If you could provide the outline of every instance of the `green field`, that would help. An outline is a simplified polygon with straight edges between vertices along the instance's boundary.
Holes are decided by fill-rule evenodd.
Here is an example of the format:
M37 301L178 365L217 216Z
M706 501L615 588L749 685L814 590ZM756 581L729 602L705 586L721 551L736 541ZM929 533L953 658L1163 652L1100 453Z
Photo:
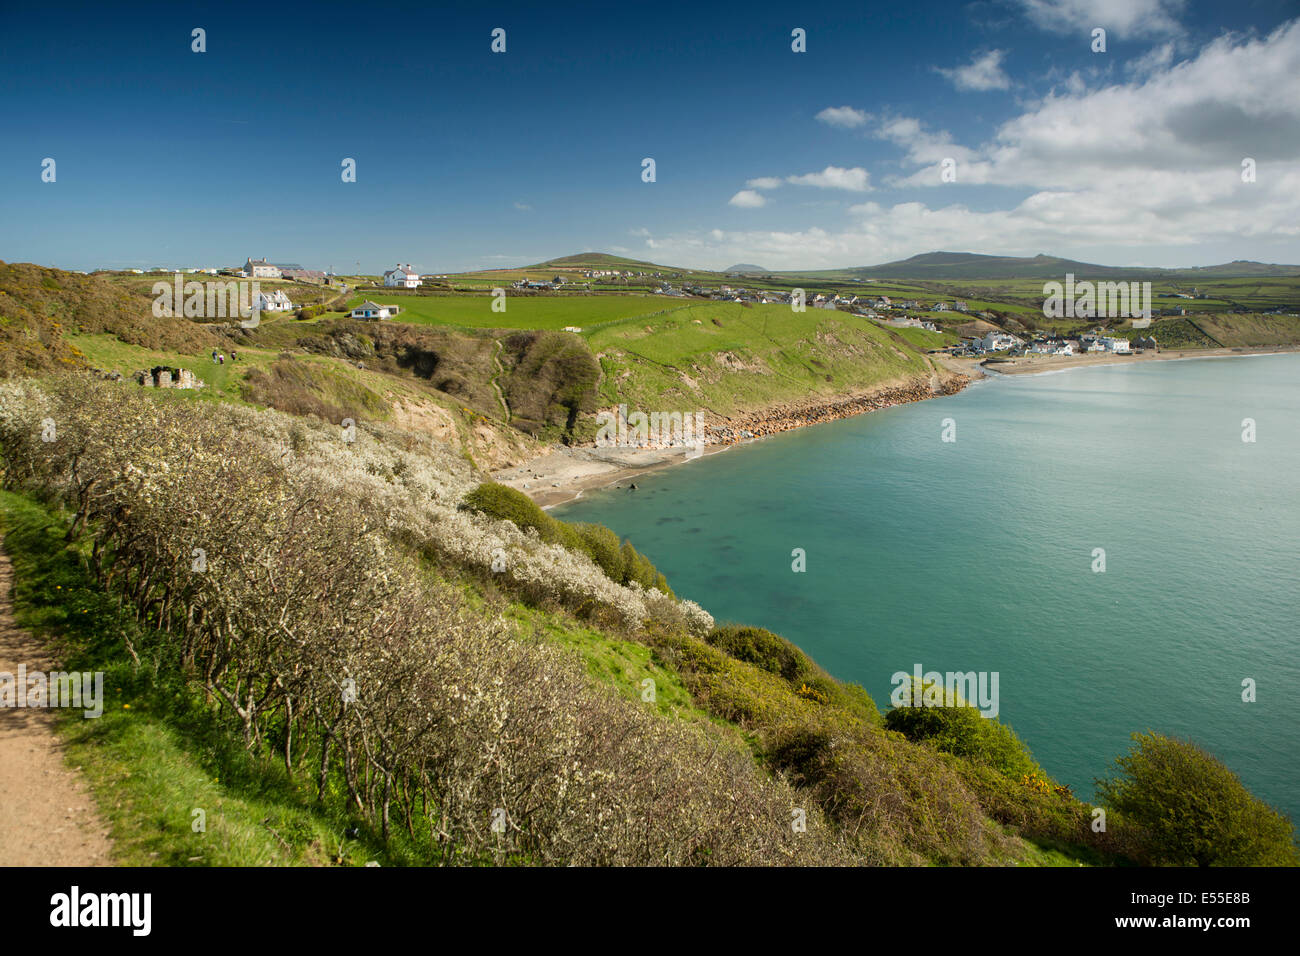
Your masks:
M507 289L504 312L492 312L493 297L489 295L405 296L368 293L363 298L385 305L394 304L402 309L393 321L415 324L475 328L542 330L560 330L570 326L586 329L608 322L658 314L682 306L680 300L656 296L595 295L590 296L540 295L514 295ZM349 302L350 309L364 300L360 296Z

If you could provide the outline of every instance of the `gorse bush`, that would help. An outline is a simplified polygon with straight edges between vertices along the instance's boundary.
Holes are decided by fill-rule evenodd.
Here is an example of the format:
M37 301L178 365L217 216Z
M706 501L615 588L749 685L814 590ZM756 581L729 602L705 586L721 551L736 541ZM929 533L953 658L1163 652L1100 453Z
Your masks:
M708 643L735 659L752 664L785 680L801 698L820 703L833 703L870 724L880 724L880 715L875 703L862 687L835 680L793 643L766 629L750 626L724 625L714 629L706 637Z
M522 492L494 482L483 482L464 497L465 507L492 517L509 521L521 530L534 530L543 542L555 544L587 556L615 583L636 585L647 590L653 589L672 597L672 592L665 577L626 540L620 547L618 537L612 530L597 524L569 524L551 516Z
M915 741L925 742L939 750L988 766L1012 780L1034 786L1033 780L1048 779L1024 745L1010 728L994 717L984 717L978 709L948 689L923 682L920 686L910 680L904 692L905 705L891 709L885 716L885 726ZM925 703L925 693L942 696L942 703Z
M819 676L815 665L805 654L787 640L763 628L744 626L721 626L708 635L707 642L737 659L752 663L793 683L809 680Z
M1231 866L1294 866L1299 864L1292 822L1248 792L1236 775L1219 761L1190 742L1151 733L1133 735L1134 747L1116 760L1118 773L1097 783L1100 800L1142 831L1142 850L1148 862L1160 865Z

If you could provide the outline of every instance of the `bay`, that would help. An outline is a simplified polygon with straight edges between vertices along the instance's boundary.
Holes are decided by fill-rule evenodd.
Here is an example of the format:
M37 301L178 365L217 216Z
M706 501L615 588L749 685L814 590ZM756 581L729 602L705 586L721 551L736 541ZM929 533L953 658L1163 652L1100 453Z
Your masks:
M1158 362L991 378L950 396L790 432L636 479L640 490L602 490L553 511L558 518L606 523L651 558L681 595L698 601L718 619L767 627L795 642L835 676L863 684L884 711L896 671L998 671L1000 718L1017 730L1046 771L1086 799L1137 730L1189 737L1227 763L1257 795L1297 819L1300 798L1300 354ZM1257 701L1242 702L1245 679L1256 682ZM795 548L806 552L806 572L792 571ZM945 418L956 423L956 441L941 441ZM1255 421L1256 441L1243 442L1243 419ZM1105 551L1105 572L1094 572L1098 548Z

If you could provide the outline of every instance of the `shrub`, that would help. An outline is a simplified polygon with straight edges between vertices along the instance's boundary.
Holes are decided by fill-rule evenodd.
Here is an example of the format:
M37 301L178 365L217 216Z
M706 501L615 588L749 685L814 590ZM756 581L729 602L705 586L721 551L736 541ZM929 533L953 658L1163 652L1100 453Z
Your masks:
M522 492L494 482L484 482L467 494L463 503L470 508L496 518L512 521L521 530L535 528L544 541L555 541L551 526L556 522L534 502Z
M1292 822L1248 792L1237 776L1216 758L1187 741L1149 733L1133 735L1134 748L1116 760L1119 774L1096 783L1101 800L1145 832L1144 848L1149 862L1157 864L1212 866L1292 866L1298 863Z
M1010 728L994 718L987 718L955 693L942 688L942 704L923 705L921 696L930 685L924 683L921 687L910 687L911 703L891 709L885 719L885 726L915 741L923 741L941 751L963 757L991 767L1015 781L1047 779L1024 745Z
M543 542L557 545L588 556L614 583L635 584L647 590L654 589L672 597L666 578L649 560L640 554L625 540L620 547L617 535L606 527L592 524L571 525L552 517L522 492L494 482L484 482L465 496L464 506L494 518L510 521L521 530L534 529Z
M583 549L611 580L621 582L625 581L625 566L618 536L610 529L599 524L584 523L574 526L583 544Z
M751 663L771 673L779 675L792 684L812 679L818 671L805 654L787 640L763 628L744 626L722 626L714 630L708 637L708 642L736 659Z
M751 626L726 625L713 629L707 636L708 643L734 659L752 664L785 680L800 697L810 701L838 706L870 724L880 724L879 712L869 694L859 685L842 683L824 672L818 665L793 643L766 629Z
M622 583L635 583L646 589L655 589L671 595L671 591L664 575L659 572L650 560L636 551L629 541L624 541L621 550L623 573Z

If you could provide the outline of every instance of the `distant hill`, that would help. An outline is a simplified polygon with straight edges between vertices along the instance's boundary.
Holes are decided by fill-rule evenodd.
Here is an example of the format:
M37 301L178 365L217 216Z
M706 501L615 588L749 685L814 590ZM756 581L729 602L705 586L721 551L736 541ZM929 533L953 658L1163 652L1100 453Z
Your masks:
M753 274L769 274L770 270L764 268L758 265L741 263L727 267L723 272L730 273Z
M881 265L821 271L813 274L856 278L967 279L1059 278L1067 273L1083 276L1119 279L1198 277L1219 277L1269 275L1300 275L1300 266L1264 263L1240 260L1219 265L1176 269L1108 266L1040 254L1033 257L996 256L961 252L932 252Z
M680 267L670 266L603 253L586 252L548 260L525 268L534 269L611 269L645 271L669 271L680 272L691 271Z

